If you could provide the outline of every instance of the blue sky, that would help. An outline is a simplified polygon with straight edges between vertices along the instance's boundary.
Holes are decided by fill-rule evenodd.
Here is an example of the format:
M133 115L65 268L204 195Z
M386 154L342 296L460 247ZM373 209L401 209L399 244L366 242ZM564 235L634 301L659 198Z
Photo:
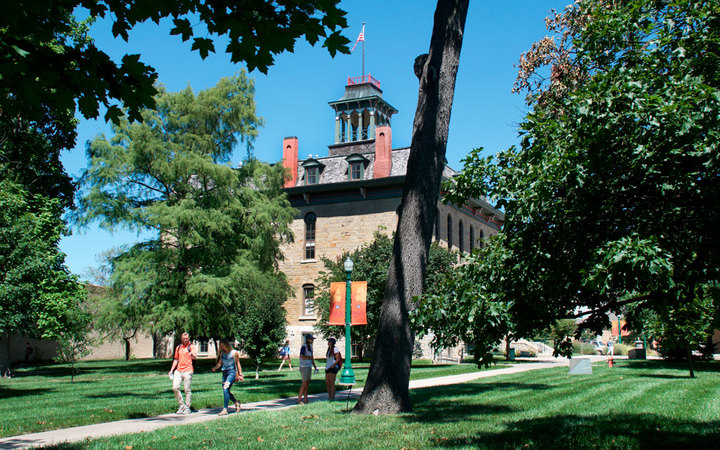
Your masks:
M489 155L517 143L517 125L527 111L523 95L510 93L518 71L514 66L523 52L534 42L545 36L544 20L550 9L563 9L570 0L554 1L525 0L483 1L471 1L467 20L454 99L447 152L448 164L455 169L461 169L461 160L472 148L483 147ZM325 156L334 134L334 113L327 103L341 98L348 77L362 75L362 57L360 44L352 55L337 55L334 59L319 45L312 47L304 42L298 42L295 52L279 55L267 75L256 71L250 74L255 80L257 110L266 122L254 144L254 156L268 162L276 162L282 159L282 138L288 136L299 137L299 158L306 158L309 154ZM354 42L365 21L365 71L381 82L384 98L399 111L392 119L393 148L409 146L419 87L412 68L415 57L428 51L435 3L429 0L389 1L342 1L341 6L347 13L349 28L343 33ZM196 92L215 85L220 78L232 75L244 66L232 64L221 42L216 43L217 53L203 60L176 36L169 36L169 21L138 26L131 34L128 42L111 37L109 20L94 25L91 32L98 46L118 61L126 53L140 53L142 61L154 67L168 91L177 91L190 85ZM119 230L112 233L93 227L85 231L73 227L73 234L61 241L60 247L67 254L66 263L71 271L83 277L89 268L98 266L97 257L104 251L137 241L137 233ZM86 165L85 143L99 133L110 134L109 128L103 121L81 120L76 148L63 154L63 162L68 172L76 178ZM245 149L238 149L233 158L233 164L245 157Z

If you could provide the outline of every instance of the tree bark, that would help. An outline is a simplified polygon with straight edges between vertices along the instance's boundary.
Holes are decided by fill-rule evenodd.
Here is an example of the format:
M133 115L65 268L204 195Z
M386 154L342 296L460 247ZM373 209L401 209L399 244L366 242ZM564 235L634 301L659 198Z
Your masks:
M409 379L415 333L410 328L408 314L414 307L413 297L422 295L429 249L437 211L455 83L469 0L438 0L435 15L429 53L415 59L415 73L420 80L418 103L415 115L411 147L399 218L384 298L379 320L377 336L371 365L363 392L353 412L360 413L391 414L412 411L412 406L409 394Z
M690 378L695 378L693 360L692 349L688 344L687 349L687 355L689 367L689 372Z
M4 376L5 374L9 372L11 363L10 346L10 336L7 332L0 335L0 377Z
M125 356L125 361L129 361L130 357L130 339L128 338L123 338L124 342L124 346L125 352L124 350Z

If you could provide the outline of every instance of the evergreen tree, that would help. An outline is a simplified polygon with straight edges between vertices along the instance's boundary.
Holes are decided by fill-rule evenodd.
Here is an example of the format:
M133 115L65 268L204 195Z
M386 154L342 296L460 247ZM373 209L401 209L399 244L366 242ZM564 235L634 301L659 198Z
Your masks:
M75 219L82 225L95 221L109 230L119 227L151 233L151 237L122 251L113 259L110 280L119 301L136 316L143 317L150 331L163 333L185 329L198 338L232 337L248 303L266 294L284 300L289 289L283 275L277 269L281 242L292 238L289 226L294 214L282 189L284 174L281 165L270 166L250 158L238 169L226 164L235 148L244 142L249 150L262 120L255 115L253 82L242 72L233 77L221 79L216 86L196 94L189 88L177 93L162 93L156 97L157 109L142 111L143 122L130 124L126 119L113 127L114 135L110 140L100 135L88 145L89 166L81 178L82 194Z

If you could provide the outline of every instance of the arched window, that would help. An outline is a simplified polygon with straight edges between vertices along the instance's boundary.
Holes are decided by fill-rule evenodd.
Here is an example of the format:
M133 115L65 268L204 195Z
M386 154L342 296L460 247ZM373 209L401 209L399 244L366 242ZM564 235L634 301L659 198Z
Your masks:
M474 249L475 241L475 236L474 227L472 226L470 226L469 233L469 250L471 254Z
M481 228L479 237L480 241L479 244L481 248L484 247L484 243L483 238L484 240L484 233L482 229Z
M447 220L447 237L448 249L452 249L452 219L450 215L448 213Z
M439 211L436 212L435 231L435 237L436 241L440 241L440 221L441 219Z
M465 249L464 248L464 228L462 220L460 220L458 226L458 243L459 249L462 253Z
M312 316L315 314L314 307L314 284L304 284L303 287L303 316Z
M315 250L316 228L316 214L311 212L305 216L305 259L315 259Z

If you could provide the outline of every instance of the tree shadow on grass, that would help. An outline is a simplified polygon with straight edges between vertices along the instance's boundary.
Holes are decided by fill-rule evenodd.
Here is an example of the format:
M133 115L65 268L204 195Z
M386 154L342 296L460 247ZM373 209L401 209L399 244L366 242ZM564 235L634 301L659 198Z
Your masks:
M615 414L605 417L570 415L525 419L507 423L507 429L499 432L483 432L463 437L446 438L440 437L434 439L429 445L452 448L463 447L498 449L531 447L536 448L571 449L594 448L680 448L705 449L717 448L720 441L720 421L705 422L671 419L663 416L650 414Z
M688 378L689 367L687 362L677 361L653 360L627 360L622 362L622 368L631 369L656 370L674 370L678 371L678 378ZM696 372L711 372L720 373L720 361L694 361L693 365Z
M35 396L49 393L55 391L55 389L47 388L20 389L14 389L0 386L0 399L5 399L17 397L31 396Z
M410 421L443 423L474 416L481 416L491 414L501 414L515 412L516 408L505 405L486 404L481 401L477 401L477 395L485 392L498 391L518 392L525 390L536 391L550 389L549 385L538 383L528 383L499 382L495 383L469 383L412 390L412 400L415 406L413 415L409 416ZM474 400L463 400L463 397L472 398Z

